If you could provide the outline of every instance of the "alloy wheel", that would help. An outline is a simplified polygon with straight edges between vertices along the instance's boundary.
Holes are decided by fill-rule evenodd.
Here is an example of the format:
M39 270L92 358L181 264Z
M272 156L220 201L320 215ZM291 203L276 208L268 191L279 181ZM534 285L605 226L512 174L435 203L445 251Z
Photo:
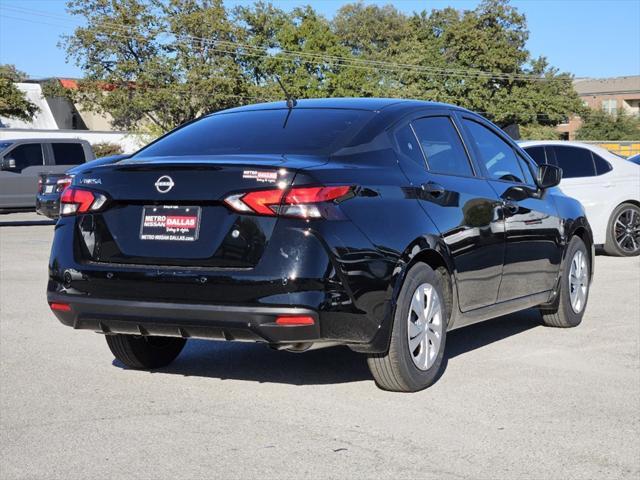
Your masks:
M582 250L577 250L571 261L569 277L569 288L571 307L575 313L580 313L584 308L586 301L589 284L589 281L587 259Z
M430 283L424 283L417 287L412 296L408 317L408 344L412 360L417 368L424 371L429 369L434 363L440 351L443 331L443 311L442 302L435 288Z
M635 209L628 208L621 211L615 220L614 225L614 237L618 248L626 253L636 253L640 248L640 216Z

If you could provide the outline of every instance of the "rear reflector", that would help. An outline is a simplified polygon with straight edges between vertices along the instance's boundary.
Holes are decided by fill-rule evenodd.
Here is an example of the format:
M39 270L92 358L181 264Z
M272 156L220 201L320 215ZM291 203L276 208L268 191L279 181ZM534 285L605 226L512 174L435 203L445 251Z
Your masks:
M49 304L51 309L51 310L58 311L62 311L67 312L71 311L71 307L69 304L65 303L58 303L54 302Z
M313 317L309 316L278 316L275 323L282 326L295 326L310 325L314 325L315 321Z

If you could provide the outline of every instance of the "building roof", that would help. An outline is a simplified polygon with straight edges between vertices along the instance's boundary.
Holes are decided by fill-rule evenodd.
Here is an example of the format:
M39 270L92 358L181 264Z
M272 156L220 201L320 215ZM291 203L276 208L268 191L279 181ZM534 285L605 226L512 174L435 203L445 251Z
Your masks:
M589 95L615 94L634 93L640 93L640 75L634 76L626 76L609 78L597 79L585 78L587 79L576 79L574 82L574 87L578 94L582 96Z

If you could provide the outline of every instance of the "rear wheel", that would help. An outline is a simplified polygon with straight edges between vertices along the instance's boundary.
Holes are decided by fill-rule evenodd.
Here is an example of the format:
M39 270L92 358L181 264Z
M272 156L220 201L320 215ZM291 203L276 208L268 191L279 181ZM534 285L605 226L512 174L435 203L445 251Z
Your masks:
M128 335L117 334L115 335L106 335L106 341L115 358L128 367L135 369L151 369L163 367L169 365L181 352L186 342L184 338L148 336Z
M449 316L448 307L448 290L444 284L444 276L424 264L420 263L411 268L406 277L398 298L389 349L385 354L373 354L368 357L368 365L377 384L382 389L401 392L414 392L430 386L436 379L442 365L446 336L446 330Z
M564 328L574 327L580 324L587 304L590 284L589 261L587 248L581 238L573 236L568 247L559 288L554 304L549 307L541 308L541 312L545 325Z
M636 256L640 254L640 207L630 203L623 203L614 210L609 221L605 245L604 248L607 254L615 256Z

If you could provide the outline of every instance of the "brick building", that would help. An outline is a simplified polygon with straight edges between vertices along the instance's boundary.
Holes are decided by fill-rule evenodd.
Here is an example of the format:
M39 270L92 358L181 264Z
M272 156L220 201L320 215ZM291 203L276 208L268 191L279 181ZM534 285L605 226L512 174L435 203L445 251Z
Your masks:
M628 76L600 79L575 79L574 87L585 105L593 109L599 109L614 115L622 111L631 115L640 116L640 76ZM573 140L576 132L582 123L579 117L574 116L566 123L559 125L557 129L566 139Z

